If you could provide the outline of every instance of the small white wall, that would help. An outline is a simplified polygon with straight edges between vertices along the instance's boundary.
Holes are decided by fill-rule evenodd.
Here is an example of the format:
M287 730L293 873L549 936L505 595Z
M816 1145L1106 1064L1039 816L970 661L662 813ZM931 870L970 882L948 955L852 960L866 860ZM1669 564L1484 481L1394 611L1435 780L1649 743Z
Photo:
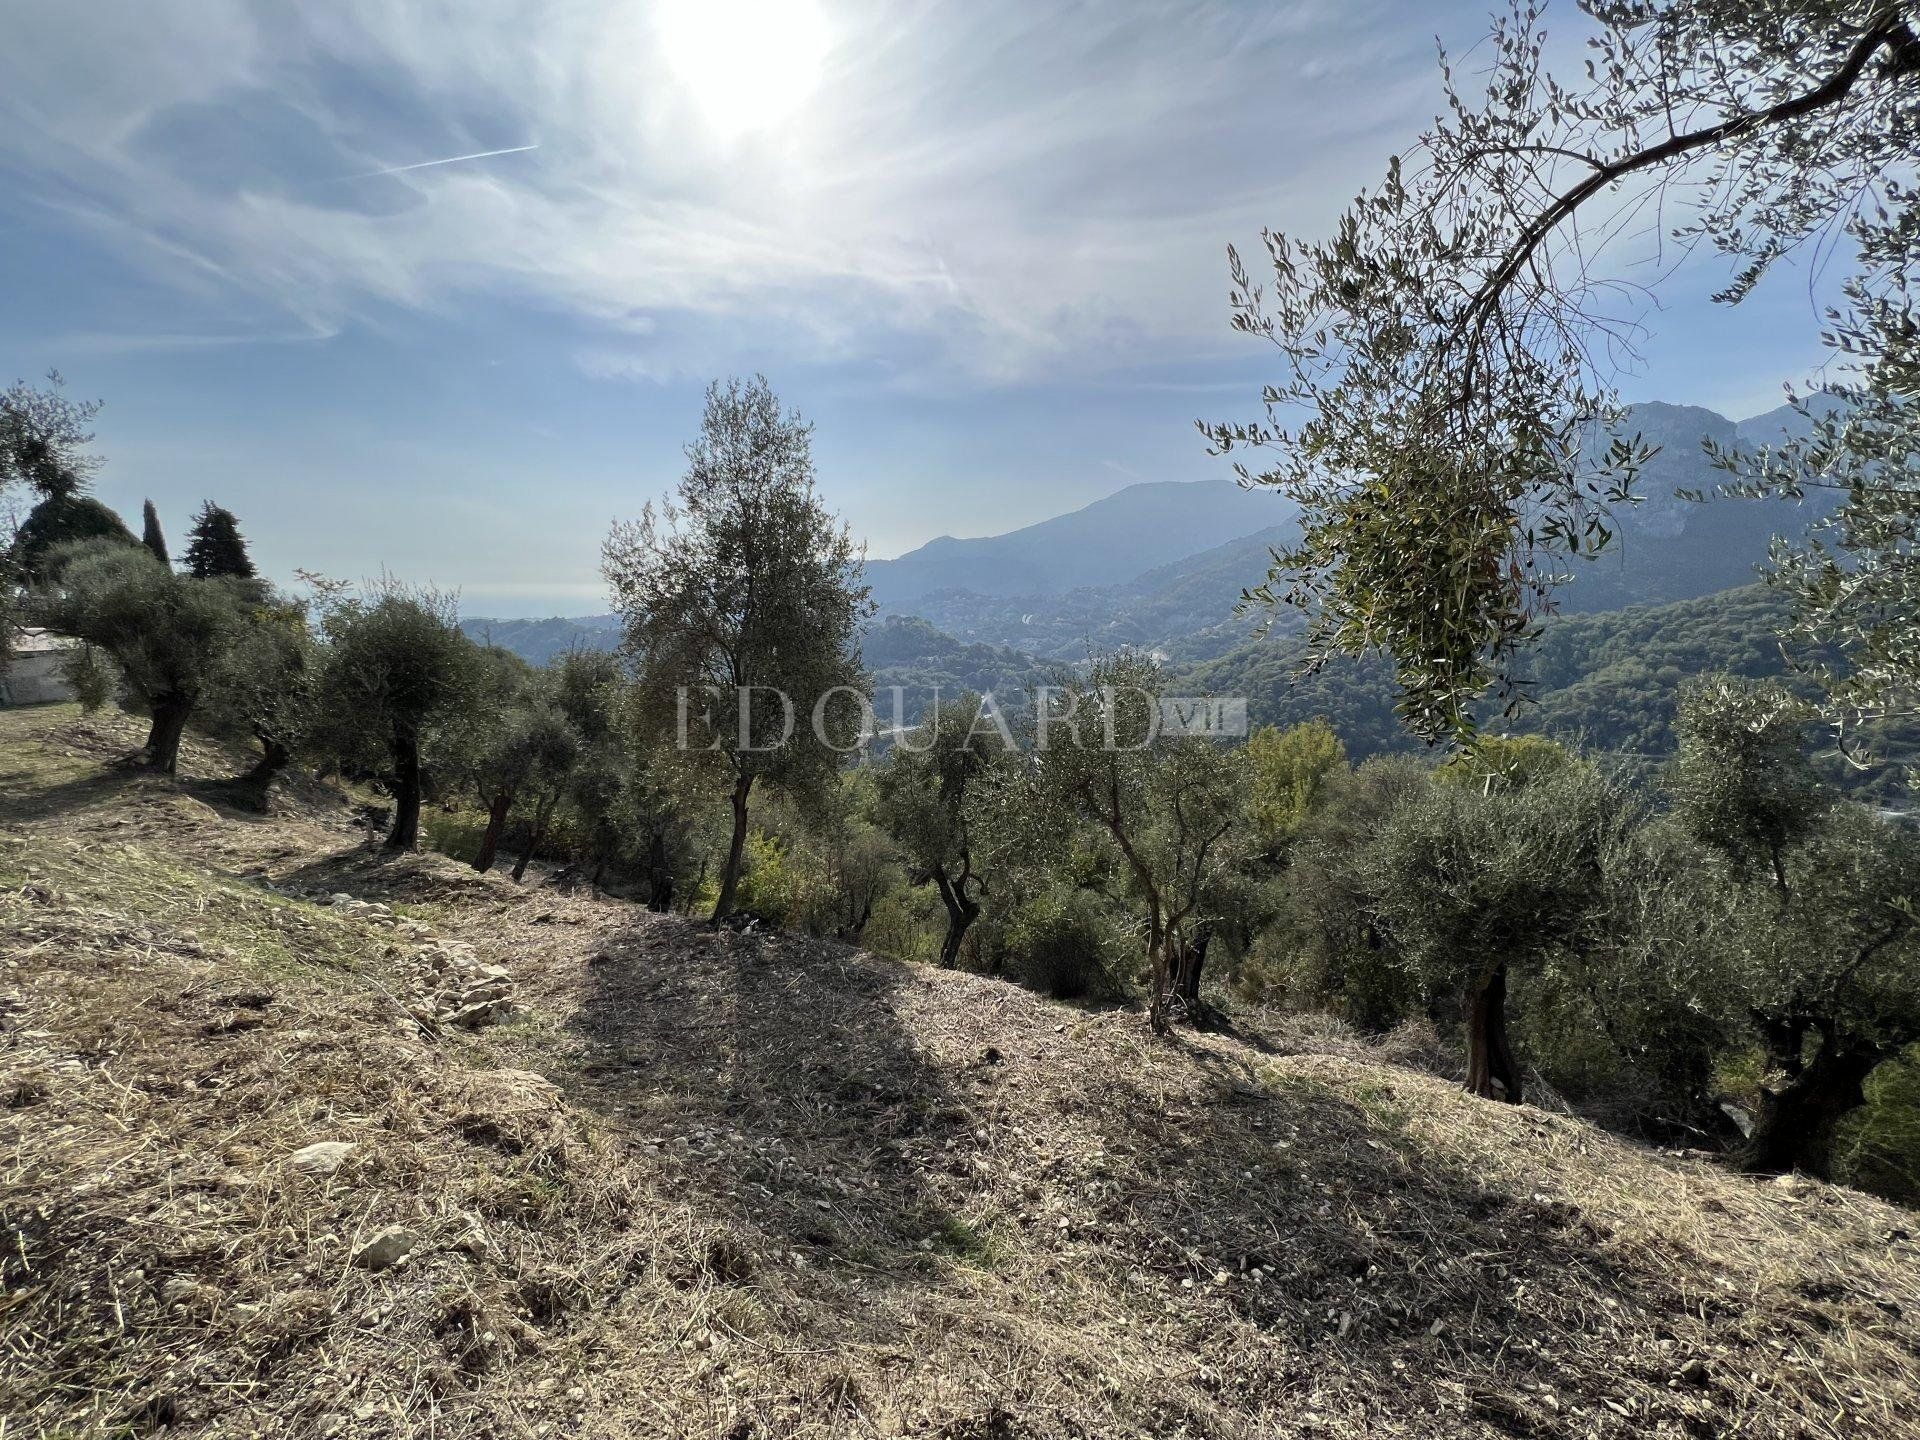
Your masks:
M24 654L16 654L5 670L0 672L0 706L18 706L66 702L75 698L71 688L59 673L59 652L35 651Z

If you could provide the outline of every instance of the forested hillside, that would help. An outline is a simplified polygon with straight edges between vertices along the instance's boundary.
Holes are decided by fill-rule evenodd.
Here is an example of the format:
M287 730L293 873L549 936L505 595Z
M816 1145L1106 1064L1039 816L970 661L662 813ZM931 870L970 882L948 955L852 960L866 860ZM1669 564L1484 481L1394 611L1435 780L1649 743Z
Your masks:
M517 619L464 618L460 624L461 631L479 643L498 646L538 666L575 651L610 652L618 646L620 635L617 615L594 615L575 618Z
M1563 614L1550 620L1527 662L1528 689L1510 717L1488 705L1482 722L1491 730L1547 735L1608 756L1643 779L1674 755L1676 702L1685 680L1719 671L1750 678L1780 677L1810 693L1810 685L1790 671L1777 637L1788 607L1778 595L1757 583L1699 598L1593 614ZM1316 718L1327 719L1356 757L1420 749L1393 712L1394 691L1389 667L1379 659L1332 661L1315 674L1301 674L1305 648L1297 637L1283 634L1242 644L1219 659L1184 669L1181 679L1196 692L1246 696L1255 721L1285 726ZM1863 771L1824 753L1821 766L1833 779L1864 793L1893 793L1902 787L1899 770L1920 755L1920 730L1905 724L1881 727L1872 736L1877 763Z

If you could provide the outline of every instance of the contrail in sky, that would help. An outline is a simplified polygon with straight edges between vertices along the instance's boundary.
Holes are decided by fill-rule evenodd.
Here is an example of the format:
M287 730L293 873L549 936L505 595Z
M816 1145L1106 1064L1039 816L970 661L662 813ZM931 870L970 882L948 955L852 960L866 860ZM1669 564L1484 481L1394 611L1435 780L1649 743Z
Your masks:
M410 164L391 167L340 177L344 180L378 177L456 163L530 151L540 148L537 143L533 144L448 157Z

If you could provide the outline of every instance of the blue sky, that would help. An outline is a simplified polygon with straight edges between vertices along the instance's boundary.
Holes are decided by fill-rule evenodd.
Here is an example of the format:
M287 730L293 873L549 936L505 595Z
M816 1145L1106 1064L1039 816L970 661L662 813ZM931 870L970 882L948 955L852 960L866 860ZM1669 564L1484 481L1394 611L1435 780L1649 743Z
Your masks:
M1256 247L1261 226L1315 233L1439 108L1434 38L1462 52L1484 31L1486 5L1380 0L1267 4L870 0L335 0L302 8L260 0L11 0L0 77L0 379L62 370L77 393L103 398L100 495L134 517L150 495L174 534L206 496L234 508L268 573L395 574L460 590L467 614L579 613L603 607L597 550L610 522L672 486L709 377L758 369L814 421L822 490L880 556L943 534L991 534L1068 510L1135 480L1217 475L1190 422L1251 413L1270 355L1227 328L1224 246ZM1705 304L1711 283L1677 286L1625 391L1746 414L1765 409L1816 359L1811 302L1791 273L1735 312Z

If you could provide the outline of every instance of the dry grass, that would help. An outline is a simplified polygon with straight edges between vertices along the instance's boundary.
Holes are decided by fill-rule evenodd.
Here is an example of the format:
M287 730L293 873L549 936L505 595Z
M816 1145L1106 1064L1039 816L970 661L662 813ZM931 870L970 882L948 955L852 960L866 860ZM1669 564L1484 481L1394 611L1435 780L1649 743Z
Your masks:
M1763 1184L1622 1143L1567 1117L1482 1104L1345 1036L1311 1028L1150 1045L1136 1016L1068 1009L996 983L795 939L725 936L619 904L518 887L431 856L388 860L360 849L353 821L318 798L266 819L222 810L215 791L103 770L125 733L60 712L0 712L0 1284L0 1435L389 1436L1124 1436L1893 1436L1920 1433L1920 1258L1904 1211L1827 1186ZM524 1018L468 1036L414 1018L424 955L436 940L463 940L516 975ZM373 1273L350 1263L364 1237L393 1224L419 1239L405 1264ZM357 1146L333 1176L302 1175L285 1157L319 1139ZM340 890L391 904L415 924L340 913L301 896ZM188 768L217 775L224 757L200 748Z

